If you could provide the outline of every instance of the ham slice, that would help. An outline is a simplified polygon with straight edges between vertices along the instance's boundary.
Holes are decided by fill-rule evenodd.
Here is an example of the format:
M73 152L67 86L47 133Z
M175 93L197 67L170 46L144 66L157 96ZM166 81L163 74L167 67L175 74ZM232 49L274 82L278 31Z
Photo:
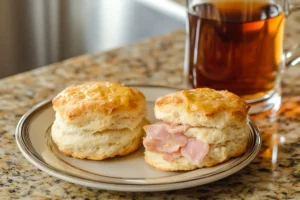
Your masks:
M167 161L171 162L177 158L181 157L182 156L180 151L176 152L170 153L164 153L163 158L164 159Z
M185 130L185 126L179 127L174 127L170 134L170 130L173 128L167 124L161 123L151 125L147 126L144 128L147 134L147 137L143 140L144 145L148 150L156 152L160 152L169 153L178 152L180 148L180 147L184 146L187 142L187 138L183 135L178 133L178 131L182 131Z
M183 125L169 124L162 122L157 122L157 123L150 125L144 127L145 131L148 132L154 132L158 133L159 131L163 129L167 131L169 133L182 133L188 130L188 129L192 127L189 125Z
M153 152L163 153L164 154L163 158L167 161L171 162L171 161L182 156L184 157L194 164L200 165L209 150L209 145L202 141L197 140L194 138L190 138L186 136L182 133L188 130L192 126L186 125L182 125L168 124L163 122L159 122L145 127L144 128L147 134L143 142L146 149Z
M198 140L194 138L189 138L187 144L183 147L181 149L181 154L187 159L191 162L196 165L200 165L205 157L209 150L209 145L206 143L202 141Z

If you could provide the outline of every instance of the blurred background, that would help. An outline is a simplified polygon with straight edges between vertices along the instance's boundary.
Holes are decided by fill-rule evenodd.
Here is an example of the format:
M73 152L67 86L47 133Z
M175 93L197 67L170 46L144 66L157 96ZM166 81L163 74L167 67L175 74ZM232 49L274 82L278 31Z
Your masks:
M72 57L88 53L95 53L120 47L134 42L180 29L185 29L186 12L185 9L185 0L0 0L0 78L6 77L12 75ZM290 49L299 46L300 38L300 26L294 26L300 22L300 12L294 12L287 21L285 44L285 48Z
M15 74L48 64L59 61L82 54L99 52L119 47L143 39L170 32L174 30L185 28L185 7L171 0L0 0L0 78L6 77Z

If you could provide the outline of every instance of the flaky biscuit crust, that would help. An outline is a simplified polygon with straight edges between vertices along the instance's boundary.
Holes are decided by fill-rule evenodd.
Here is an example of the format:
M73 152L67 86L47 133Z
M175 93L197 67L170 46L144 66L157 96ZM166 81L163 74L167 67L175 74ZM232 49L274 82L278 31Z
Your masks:
M226 91L219 91L207 88L196 88L198 89L185 90L164 96L158 98L155 104L155 114L156 118L164 121L169 123L178 124L188 124L194 126L201 126L223 128L233 123L238 122L244 122L246 119L247 113L250 107L247 103L236 95L230 92Z
M91 133L77 132L64 132L55 122L51 129L51 136L53 141L57 147L59 151L68 156L80 159L99 160L103 160L107 158L112 158L116 156L123 156L135 151L142 145L142 139L145 134L143 128L143 126L148 124L148 121L144 119L134 130L125 129L115 130L106 130L102 132Z
M135 116L145 111L145 107L146 103L144 95L138 90L134 88L127 87L123 85L118 83L104 82L90 82L82 84L74 85L67 88L57 95L52 101L54 110L59 113L62 118L72 124L72 121L76 121L76 118L81 117L85 115L85 113L94 113L98 114L102 116L117 115L122 113L131 114Z

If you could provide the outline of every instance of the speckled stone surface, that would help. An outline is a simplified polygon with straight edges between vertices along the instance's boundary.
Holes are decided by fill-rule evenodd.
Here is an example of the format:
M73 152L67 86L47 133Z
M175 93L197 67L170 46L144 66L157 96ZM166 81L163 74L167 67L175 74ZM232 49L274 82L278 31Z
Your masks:
M16 145L14 136L16 126L20 117L34 105L56 94L67 85L93 80L117 81L129 84L152 84L174 86L182 86L182 69L184 57L184 46L185 34L183 30L166 35L151 39L126 47L108 52L92 55L85 55L47 66L25 73L17 75L0 80L0 199L117 199L229 199L300 199L300 65L290 69L283 76L283 102L276 118L270 117L269 113L262 114L254 117L261 130L263 141L263 146L257 158L242 170L231 176L216 182L201 186L188 189L165 192L141 193L114 192L88 188L63 181L51 176L35 167L24 158ZM300 33L296 36L288 35L288 39L295 45L300 40L296 39ZM300 22L295 26L300 27Z

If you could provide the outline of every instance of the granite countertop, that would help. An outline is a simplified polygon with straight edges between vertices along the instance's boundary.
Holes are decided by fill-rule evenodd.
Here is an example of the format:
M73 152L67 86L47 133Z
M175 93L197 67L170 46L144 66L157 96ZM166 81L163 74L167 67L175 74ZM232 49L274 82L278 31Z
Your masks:
M184 45L185 35L184 31L179 31L150 39L125 47L107 52L91 55L84 55L0 80L0 169L0 199L14 199L18 198L31 199L158 199L252 199L300 199L300 74L300 65L290 69L283 76L283 103L275 118L271 117L269 112L253 117L260 128L263 141L263 145L257 157L246 167L230 177L209 184L188 189L174 191L149 193L114 192L89 188L63 181L51 176L35 167L26 160L18 149L14 135L16 126L20 117L34 105L57 94L63 88L71 84L94 80L118 81L128 84L150 84L174 86L181 86L183 81L182 70L184 55ZM293 25L293 34L287 34L287 39L293 46L298 40L300 30ZM296 16L292 20L296 21L300 18Z

